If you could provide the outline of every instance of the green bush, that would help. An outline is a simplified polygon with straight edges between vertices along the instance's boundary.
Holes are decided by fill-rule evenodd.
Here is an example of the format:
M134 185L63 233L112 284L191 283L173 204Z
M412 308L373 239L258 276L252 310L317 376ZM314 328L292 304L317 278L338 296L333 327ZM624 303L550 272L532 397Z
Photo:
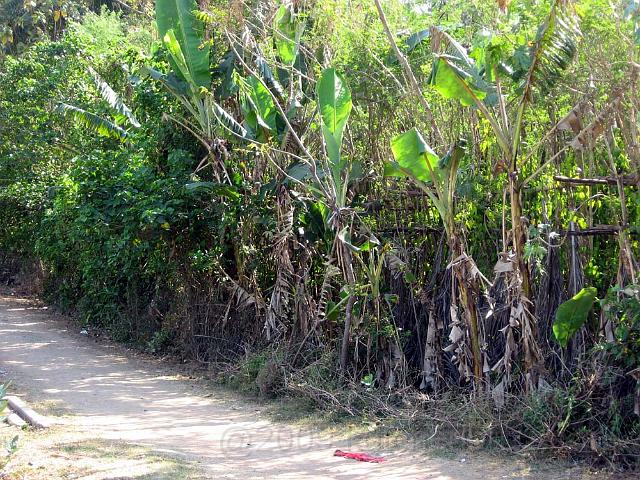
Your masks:
M600 345L601 349L610 353L615 361L624 368L631 370L640 367L640 285L629 285L623 288L617 286L610 289L607 295L601 302L604 318L611 323L611 328L614 338L609 341L603 341Z

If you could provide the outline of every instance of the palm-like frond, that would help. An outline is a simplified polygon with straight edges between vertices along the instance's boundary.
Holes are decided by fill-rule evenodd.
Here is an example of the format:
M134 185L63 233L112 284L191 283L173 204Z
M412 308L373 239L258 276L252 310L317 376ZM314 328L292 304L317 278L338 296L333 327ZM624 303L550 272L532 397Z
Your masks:
M320 292L319 299L316 311L316 316L315 321L316 325L326 317L327 310L327 306L331 296L332 281L341 271L334 265L330 263L326 264L325 272Z
M111 88L109 84L102 79L92 68L88 69L98 90L103 99L115 110L129 121L132 126L136 127L140 127L140 124L135 117L133 113L116 92Z
M127 137L127 132L123 129L115 124L95 114L78 107L60 102L56 108L57 112L70 117L78 124L103 136L114 138L124 141Z
M523 85L523 101L529 101L534 87L544 93L554 86L561 75L566 69L576 54L578 40L581 35L578 16L573 6L572 0L554 0L546 21L540 26L535 43L532 48L530 55L530 66Z
M236 302L236 308L241 311L253 305L255 305L259 309L262 305L257 296L249 292L244 288L236 281L231 278L232 277L227 276L227 280L229 281L229 286L231 294L231 299L235 298Z
M216 102L212 100L211 103L211 108L218 122L237 136L241 138L247 138L248 133L246 129L235 120L231 114L230 114Z

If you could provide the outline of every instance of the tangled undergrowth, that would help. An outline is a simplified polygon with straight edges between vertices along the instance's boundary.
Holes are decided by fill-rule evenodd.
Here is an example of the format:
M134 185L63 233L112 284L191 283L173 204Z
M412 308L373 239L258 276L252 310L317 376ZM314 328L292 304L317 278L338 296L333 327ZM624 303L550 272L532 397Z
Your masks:
M288 363L286 352L269 350L245 355L242 360L219 367L218 381L242 392L267 398L290 398L308 401L316 408L343 418L366 418L372 421L385 421L388 427L440 443L444 441L459 447L483 447L533 459L552 458L582 461L595 468L626 469L636 467L640 453L640 420L633 414L635 382L620 364L616 367L602 348L596 347L584 361L593 367L577 373L565 384L550 384L530 394L503 392L504 397L497 401L495 392L487 391L472 393L465 389L426 393L410 387L385 391L373 387L366 377L357 383L343 379L335 371L335 359L331 354L319 355L317 360L299 369Z

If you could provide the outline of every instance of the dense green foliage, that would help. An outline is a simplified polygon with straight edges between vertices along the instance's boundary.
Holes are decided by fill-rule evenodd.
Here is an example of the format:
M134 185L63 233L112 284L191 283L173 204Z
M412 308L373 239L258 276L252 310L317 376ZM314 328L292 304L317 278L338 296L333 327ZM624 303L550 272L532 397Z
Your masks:
M155 352L165 349L205 362L244 358L242 371L268 393L289 387L323 403L322 389L364 391L390 392L395 402L420 390L454 403L468 397L491 404L483 421L480 407L453 421L469 421L469 432L516 450L590 444L595 457L637 462L637 438L640 433L640 321L639 292L640 171L637 21L635 2L547 0L411 2L204 2L163 0L156 3L157 37L145 3L120 14L99 5L76 6L51 24L47 13L29 32L10 23L0 67L0 249L5 257L41 261L45 296L83 322Z

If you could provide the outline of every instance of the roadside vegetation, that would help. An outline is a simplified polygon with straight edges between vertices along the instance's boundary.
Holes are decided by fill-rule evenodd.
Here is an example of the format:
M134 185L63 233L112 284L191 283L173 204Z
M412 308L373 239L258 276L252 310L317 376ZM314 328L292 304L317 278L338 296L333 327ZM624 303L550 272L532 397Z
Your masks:
M640 2L634 0L401 1L397 0L257 1L134 0L125 2L70 0L65 2L0 0L0 279L9 282L27 279L41 286L44 297L88 327L107 330L114 339L224 369L226 382L266 396L292 395L352 416L393 417L473 445L484 445L519 454L578 459L616 468L636 467L640 456L640 123Z

